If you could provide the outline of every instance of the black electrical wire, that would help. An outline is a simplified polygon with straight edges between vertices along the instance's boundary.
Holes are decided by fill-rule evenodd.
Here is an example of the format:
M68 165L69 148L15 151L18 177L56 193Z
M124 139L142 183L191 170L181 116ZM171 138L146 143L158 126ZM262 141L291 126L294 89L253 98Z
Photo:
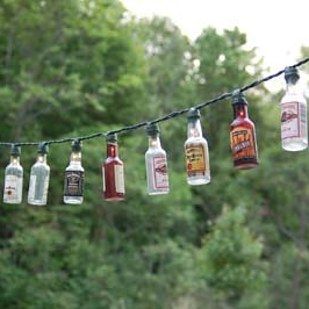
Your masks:
M54 144L59 144L71 142L75 140L83 141L93 139L99 137L105 137L110 134L121 134L130 131L136 130L145 126L150 123L154 123L152 124L163 122L175 118L188 112L190 108L185 108L180 110L172 112L163 116L150 121L144 121L139 123L124 127L104 133L105 132L97 132L89 135L77 137L71 137L60 139L37 142L0 142L0 146L10 146L14 145L21 146L29 146L38 145L42 143L49 145ZM258 80L256 80L249 84L238 89L242 92L244 92L261 84L277 77L284 73L286 69L282 69L282 70ZM210 105L217 103L226 99L232 96L233 91L222 94L210 100L201 103L193 107L197 109L202 109ZM309 57L307 57L293 65L290 66L296 68L303 65L309 61Z

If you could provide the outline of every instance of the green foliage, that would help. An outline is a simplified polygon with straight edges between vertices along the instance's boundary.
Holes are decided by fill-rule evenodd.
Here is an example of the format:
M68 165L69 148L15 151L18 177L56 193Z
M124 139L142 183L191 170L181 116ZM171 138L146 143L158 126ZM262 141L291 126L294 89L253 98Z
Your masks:
M255 308L260 308L264 307L260 301L262 300L262 295L261 291L265 285L266 281L263 264L260 260L262 252L262 245L260 241L253 236L246 226L245 219L245 210L242 206L231 210L225 207L221 216L218 219L214 228L205 239L202 254L205 261L204 267L205 279L208 285L219 295L228 298L232 303L236 301L236 304L249 294L251 298L254 291L259 291L259 302L255 304Z

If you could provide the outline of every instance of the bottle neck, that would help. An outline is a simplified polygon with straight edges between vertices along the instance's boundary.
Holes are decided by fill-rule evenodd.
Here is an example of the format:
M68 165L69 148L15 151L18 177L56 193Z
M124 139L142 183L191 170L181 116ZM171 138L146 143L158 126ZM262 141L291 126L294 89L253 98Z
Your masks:
M108 143L107 146L107 156L110 157L118 157L118 145L115 143Z
M149 148L161 148L161 145L159 135L154 135L150 136L150 134L148 138L149 144Z
M11 164L18 165L20 162L20 157L12 156L10 158L10 162Z
M73 152L71 153L70 162L72 164L79 164L80 166L81 162L81 158L82 158L81 152Z
M45 163L46 165L47 159L47 155L45 154L38 154L37 161L39 163Z
M188 126L187 134L188 138L193 137L202 137L202 132L201 123L200 119L189 119Z
M249 114L248 116L248 108L246 104L236 104L233 106L234 112L234 118L248 118Z
M290 94L294 94L301 93L301 89L300 88L299 83L294 83L288 82L286 86L286 92Z

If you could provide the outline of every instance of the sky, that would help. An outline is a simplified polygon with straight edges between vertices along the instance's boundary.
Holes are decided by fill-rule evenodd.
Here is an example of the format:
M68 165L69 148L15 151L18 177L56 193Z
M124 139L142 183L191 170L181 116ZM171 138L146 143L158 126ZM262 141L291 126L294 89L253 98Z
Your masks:
M137 17L167 16L181 29L182 33L186 35L193 40L201 33L203 29L209 26L215 27L220 31L224 29L231 29L236 26L243 32L247 34L248 47L257 47L257 54L264 57L265 67L270 67L270 72L275 72L289 65L296 63L299 56L300 46L309 46L309 4L308 0L295 0L291 1L277 0L261 0L257 1L243 0L216 0L212 1L206 0L121 0L125 7Z

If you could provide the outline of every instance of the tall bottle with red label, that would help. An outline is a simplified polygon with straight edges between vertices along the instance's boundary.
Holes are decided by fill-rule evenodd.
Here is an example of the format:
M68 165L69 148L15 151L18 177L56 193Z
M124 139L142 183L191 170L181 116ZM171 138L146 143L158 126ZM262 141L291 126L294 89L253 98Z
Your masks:
M298 83L299 75L296 68L292 67L287 67L285 70L285 78L287 86L286 93L281 100L280 104L281 110L281 134L282 146L284 150L291 151L300 151L306 149L308 146L308 139L307 116L307 103Z
M103 183L103 187L104 199L107 201L120 201L124 200L125 195L124 178L124 174L123 163L118 156L118 152L117 135L115 134L108 134L106 139L107 141L107 157L103 165L102 169Z
M80 204L83 202L84 180L84 169L82 166L81 161L82 157L81 152L81 142L77 139L72 142L72 152L70 158L70 162L65 171L64 195L64 204Z
M11 153L10 164L6 167L5 172L4 188L3 201L4 203L13 204L18 204L22 202L23 175L23 169L20 163L20 153L21 151L19 146L13 144L11 148Z
M240 90L235 90L232 95L232 100L234 115L234 119L230 126L230 140L233 159L234 166L238 169L250 169L255 167L259 164L258 157L258 152L257 148L255 126L253 122L249 118L248 111L247 102L244 96Z
M188 118L187 139L184 146L185 148L186 163L187 179L188 184L193 185L201 185L209 183L211 179L210 174L209 158L208 145L207 140L203 137L202 132L200 117L200 113L198 109L191 108L188 113Z
M169 192L169 182L167 168L167 163L166 152L162 149L159 136L159 128L157 124L149 124L146 129L148 134L149 140L149 148L145 154L146 170L147 182L148 194L151 195L165 194Z

